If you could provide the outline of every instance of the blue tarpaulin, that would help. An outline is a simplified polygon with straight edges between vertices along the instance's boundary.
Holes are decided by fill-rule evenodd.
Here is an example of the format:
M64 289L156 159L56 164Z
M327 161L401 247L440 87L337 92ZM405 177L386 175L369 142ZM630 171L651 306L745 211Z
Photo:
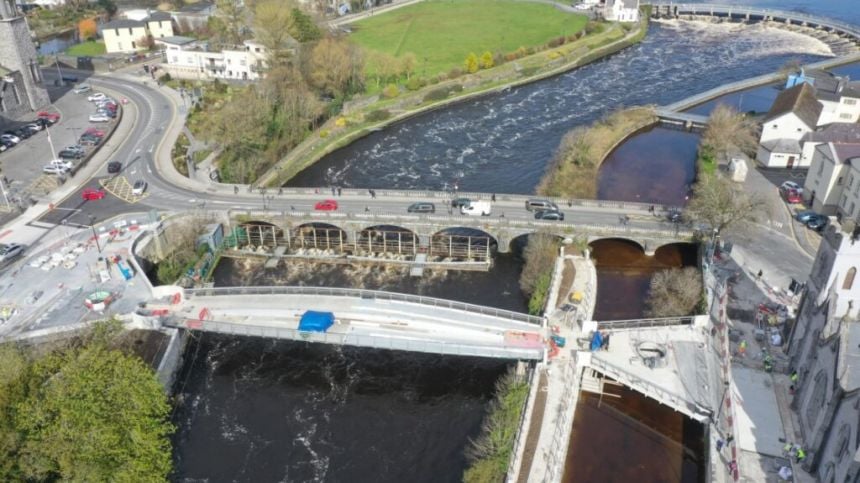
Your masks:
M307 311L301 317L298 329L299 331L316 332L324 332L334 324L334 314L330 312Z
M591 342L590 347L590 351L596 351L600 349L603 342L602 334L598 331L594 331Z

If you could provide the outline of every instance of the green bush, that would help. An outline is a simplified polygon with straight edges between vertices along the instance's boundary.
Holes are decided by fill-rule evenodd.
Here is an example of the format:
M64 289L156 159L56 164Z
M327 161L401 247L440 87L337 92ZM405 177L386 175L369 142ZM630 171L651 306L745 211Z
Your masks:
M463 70L459 68L456 67L451 69L448 73L448 78L451 79L455 79L463 75Z
M429 84L431 85L435 85L439 83L440 81L440 80L439 76L432 76L428 81Z
M365 116L365 121L372 122L380 122L385 120L391 117L391 113L388 110L382 109L372 111Z
M549 295L550 284L551 280L551 272L546 272L539 277L535 285L534 290L528 304L529 313L532 315L539 315L543 312L544 306Z
M457 93L462 92L464 88L463 85L457 84L453 84L455 85L449 86L449 92L452 93Z
M383 89L382 93L384 97L389 99L397 97L400 93L399 88L394 83L388 85Z
M532 67L528 67L521 69L520 73L522 77L529 77L533 75L538 71L539 67L540 66L530 66Z
M603 32L605 29L605 25L596 21L589 21L586 25L585 30L586 34L595 34Z
M449 88L438 88L430 91L424 97L424 102L432 102L439 101L443 100L447 98L449 94Z
M422 88L426 85L426 81L422 78L415 76L407 81L406 88L411 91L415 91Z

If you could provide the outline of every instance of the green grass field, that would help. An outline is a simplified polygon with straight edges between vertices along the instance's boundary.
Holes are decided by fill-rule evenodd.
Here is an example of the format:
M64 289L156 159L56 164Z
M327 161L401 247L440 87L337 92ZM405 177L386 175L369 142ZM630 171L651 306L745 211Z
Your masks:
M87 41L70 47L66 50L66 54L72 56L89 56L89 57L102 55L107 51L103 42L93 41Z
M549 5L534 3L500 0L429 0L359 21L352 25L353 31L351 38L364 49L380 51L399 57L408 52L414 53L419 61L415 73L422 76L431 76L461 66L471 51L480 56L484 51L509 53L522 46L526 48L543 44L555 37L572 34L582 30L587 22L586 16L562 12Z

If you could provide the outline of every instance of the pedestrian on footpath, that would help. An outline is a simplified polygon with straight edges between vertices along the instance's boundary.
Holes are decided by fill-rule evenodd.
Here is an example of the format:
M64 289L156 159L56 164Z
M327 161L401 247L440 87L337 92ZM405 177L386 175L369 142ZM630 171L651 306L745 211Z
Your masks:
M737 470L738 466L737 467L737 462L736 460L732 460L732 461L728 463L728 469L730 473L734 474Z
M763 271L760 269L757 274L757 280L761 280L763 275Z
M238 186L234 186L234 195L237 195L239 190Z
M496 202L496 196L494 192L491 196L491 200L492 202Z
M336 194L336 188L333 186L331 186L331 190L332 196L335 196Z
M725 441L721 439L717 439L716 444L716 448L717 452L720 452L725 444Z
M805 458L806 456L805 452L801 447L797 446L795 452L796 463L800 464Z
M338 187L337 190L337 196L342 196L342 187Z

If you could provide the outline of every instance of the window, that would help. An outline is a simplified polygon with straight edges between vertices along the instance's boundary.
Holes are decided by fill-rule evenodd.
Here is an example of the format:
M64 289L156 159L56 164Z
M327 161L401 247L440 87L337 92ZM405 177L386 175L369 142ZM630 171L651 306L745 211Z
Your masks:
M847 98L843 98L843 103L847 105L856 105L857 103L857 99Z
M778 125L777 124L773 124L772 127L774 129L778 129Z
M802 132L802 129L801 128L797 128L796 131L798 132Z
M132 49L136 49L136 42L134 41L133 40L131 45Z
M841 198L840 206L844 209L846 208L847 201L847 197L844 193Z
M840 186L843 184L844 178L843 176L839 176L837 180L837 185L841 185Z
M132 28L128 28L128 33L129 35L133 35L133 31Z
M824 163L819 163L818 168L817 174L820 176L823 173Z
M171 59L170 63L178 63L178 56L172 56Z
M123 50L122 44L121 42L117 42L117 49L119 50Z
M851 290L856 273L856 268L852 267L847 272L843 283L842 290Z
M850 206L849 215L852 216L854 215L855 207L855 202L852 201Z
M821 369L816 376L812 387L811 396L805 410L806 427L809 432L813 431L820 411L823 408L826 396L827 384L825 371Z
M845 119L850 120L852 117L853 116L849 113L841 113L839 116L840 119Z
M244 59L240 59L240 65L242 66L246 66L246 60Z
M837 442L833 452L837 462L839 464L848 453L850 434L850 425L846 424L843 424L840 429L836 440Z

